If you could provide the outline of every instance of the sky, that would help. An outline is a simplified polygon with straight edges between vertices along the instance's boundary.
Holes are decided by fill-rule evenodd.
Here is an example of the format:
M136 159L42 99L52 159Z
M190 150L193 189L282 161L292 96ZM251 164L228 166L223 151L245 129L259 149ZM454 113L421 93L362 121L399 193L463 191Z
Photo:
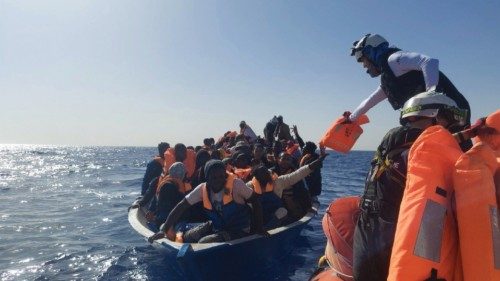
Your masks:
M470 102L473 121L500 108L500 16L500 1L236 1L185 0L173 1L138 1L118 0L96 1L34 0L14 1L0 0L0 143L13 144L156 146L161 141L197 146L207 137L217 138L229 130L238 130L239 121L245 120L260 136L267 121L275 115L282 115L286 124L297 125L303 140L318 141L330 124L346 110L354 110L379 84L379 78L370 78L350 54L351 43L367 33L379 33L393 45L405 50L418 52L439 59L440 68ZM353 149L374 151L386 132L399 124L399 112L393 110L386 100L367 112L371 122L363 126L364 132Z

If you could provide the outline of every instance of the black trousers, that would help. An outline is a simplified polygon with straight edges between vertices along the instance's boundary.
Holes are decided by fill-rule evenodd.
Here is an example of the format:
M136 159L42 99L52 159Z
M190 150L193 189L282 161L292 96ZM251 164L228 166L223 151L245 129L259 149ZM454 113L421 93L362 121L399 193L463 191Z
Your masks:
M383 219L377 214L368 214L362 210L356 226L353 239L353 275L355 281L386 281L387 279L391 253L395 232L395 222L390 222Z

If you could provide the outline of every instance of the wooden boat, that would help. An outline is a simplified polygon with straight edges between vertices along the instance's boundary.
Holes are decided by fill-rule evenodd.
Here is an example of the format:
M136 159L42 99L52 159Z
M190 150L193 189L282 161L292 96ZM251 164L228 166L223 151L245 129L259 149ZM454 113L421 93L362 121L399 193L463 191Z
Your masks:
M302 230L317 213L319 203L314 202L310 211L299 220L288 225L269 230L270 237L265 237L256 234L223 243L177 243L164 238L154 241L151 245L165 253L166 258L183 277L189 280L233 280L252 279L247 276L258 273L258 269L270 264L288 254L293 248L294 242ZM129 222L134 229L146 239L155 233L149 229L145 217L145 209L137 208L129 211L128 218Z

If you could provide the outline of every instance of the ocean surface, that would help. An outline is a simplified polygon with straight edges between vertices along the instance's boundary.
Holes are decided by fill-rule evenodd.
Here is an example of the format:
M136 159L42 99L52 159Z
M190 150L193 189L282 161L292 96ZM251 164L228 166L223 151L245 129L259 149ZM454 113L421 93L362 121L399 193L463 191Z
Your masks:
M147 163L156 152L156 148L136 147L85 147L18 145L0 145L0 280L182 280L160 254L130 227L127 218L127 207L139 196L142 179ZM333 199L348 195L360 194L373 152L356 151L344 156L333 152L326 158L322 171L323 179L323 192L319 198L321 205L319 213L296 241L294 251L280 261L280 265L259 273L259 280L306 280L315 269L318 259L323 253L326 239L322 231L321 222L325 209Z

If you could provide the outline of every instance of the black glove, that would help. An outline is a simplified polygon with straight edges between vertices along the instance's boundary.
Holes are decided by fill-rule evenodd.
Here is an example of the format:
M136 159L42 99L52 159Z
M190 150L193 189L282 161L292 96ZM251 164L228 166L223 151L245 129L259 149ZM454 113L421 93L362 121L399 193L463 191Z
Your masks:
M350 119L349 118L351 114L351 112L347 111L346 111L342 114L344 118L344 122L343 120L342 124L348 124L352 123Z

